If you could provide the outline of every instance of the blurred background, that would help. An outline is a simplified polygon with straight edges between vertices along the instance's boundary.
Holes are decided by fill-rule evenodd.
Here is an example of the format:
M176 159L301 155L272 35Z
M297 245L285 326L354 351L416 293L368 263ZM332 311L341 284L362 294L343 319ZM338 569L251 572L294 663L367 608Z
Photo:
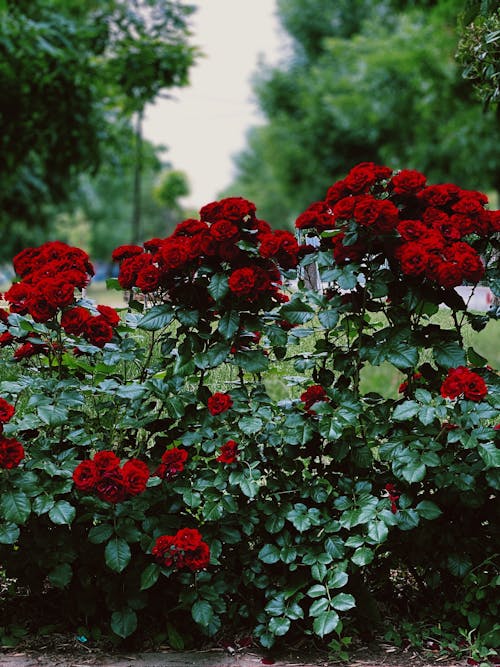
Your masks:
M201 0L190 3L173 0L0 0L0 283L9 283L11 257L22 248L57 238L87 250L95 263L99 280L111 274L110 254L115 246L168 235L179 220L196 215L201 206L222 196L239 195L255 201L259 216L278 228L292 227L295 217L357 162L370 161L423 171L431 182L449 182L486 192L496 209L500 187L500 17L498 0Z

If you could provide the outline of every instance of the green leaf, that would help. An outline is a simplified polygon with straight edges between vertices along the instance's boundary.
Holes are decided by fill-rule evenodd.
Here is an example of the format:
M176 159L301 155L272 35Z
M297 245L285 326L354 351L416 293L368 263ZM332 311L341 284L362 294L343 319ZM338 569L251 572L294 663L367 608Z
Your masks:
M437 364L447 369L466 365L466 361L465 352L458 342L450 341L446 341L433 346L433 356Z
M229 343L221 342L215 345L211 348L204 352L195 354L194 358L195 364L198 368L202 369L215 368L225 361L230 351Z
M50 405L42 405L37 408L38 415L43 422L49 426L55 426L63 424L67 422L68 416L68 412L66 408L60 406Z
M368 524L368 535L372 541L378 544L383 542L387 539L388 533L388 529L385 523L379 520L375 520Z
M405 480L411 483L416 483L421 481L424 479L426 472L426 466L423 464L417 462L419 461L412 461L402 469L402 474Z
M261 419L257 417L250 416L246 416L239 419L238 425L241 431L247 435L253 435L258 432L262 429L263 423Z
M322 597L315 600L311 605L309 611L309 616L314 617L318 616L322 614L330 608L330 600L326 597Z
M288 631L290 627L291 622L289 618L279 617L272 617L269 622L269 631L276 636L281 636L285 635Z
M374 551L367 547L361 547L356 550L351 558L352 562L359 566L363 566L368 564L372 562L374 557Z
M261 350L244 350L239 352L234 356L234 360L237 366L248 372L255 373L265 371L269 365L269 359Z
M196 326L199 320L199 310L187 310L179 309L176 314L179 321L183 325L188 327L192 327Z
M156 331L167 326L172 322L175 313L172 305L168 304L163 304L161 305L154 306L139 320L138 327L147 331Z
M265 563L272 564L278 562L280 559L280 551L275 545L267 544L261 548L257 557Z
M500 467L500 449L497 448L493 442L489 442L485 443L479 443L478 450L479 454L488 468L496 468Z
M268 532L273 534L280 532L283 527L285 523L285 518L277 514L273 514L269 516L265 523L265 527Z
M56 587L62 589L68 585L72 578L73 573L71 567L68 563L64 563L59 565L54 568L49 572L48 577L49 581Z
M442 514L442 512L438 506L432 501L425 500L418 503L415 509L419 514L422 517L426 519L431 520L436 518Z
M418 362L419 356L418 348L411 346L409 346L399 341L398 343L389 347L386 357L387 361L388 361L398 368L404 370L414 368Z
M467 356L468 360L473 366L480 367L487 365L487 359L478 353L470 346L467 351Z
M206 502L202 509L203 517L208 521L218 521L222 516L224 512L223 507L220 502L211 500Z
M333 597L331 603L334 608L340 611L346 611L356 606L355 599L351 594L340 593Z
M209 602L205 600L197 600L193 605L191 611L192 617L195 622L200 625L205 627L209 625L214 615L213 609Z
M127 542L121 538L113 537L107 544L105 548L105 562L109 568L116 572L122 572L131 560L131 553L130 548Z
M20 532L19 527L14 523L8 523L0 525L0 544L14 544L17 540L19 536Z
M299 325L311 320L314 316L314 312L310 305L303 302L298 298L294 298L288 303L283 306L280 311L281 316L288 321L293 324Z
M215 301L219 302L229 293L228 278L223 274L216 274L212 276L208 289L209 293L213 297Z
M240 315L238 311L227 311L221 318L218 325L218 329L222 336L226 339L231 339L238 330L240 322Z
M12 522L16 524L22 524L26 521L30 514L31 510L30 502L27 496L22 492L18 491L7 490L2 495L0 499L0 509L2 514L2 518L8 522Z
M168 643L171 648L175 650L184 650L185 644L183 637L171 623L167 622L167 633Z
M320 584L315 584L307 591L307 595L312 598L317 598L325 595L326 593L326 588L324 585Z
M322 614L315 619L313 626L314 633L321 638L335 631L340 621L338 614L334 611L330 610Z
M405 421L410 419L416 415L419 411L420 407L417 402L412 400L408 400L396 406L393 413L393 419L399 421Z
M141 572L140 590L145 590L151 588L155 584L158 579L160 572L160 568L156 563L151 563Z
M50 511L55 505L55 501L51 496L46 495L35 497L32 503L32 508L35 513L39 516Z
M339 314L337 310L326 310L322 311L318 314L318 318L321 323L325 329L333 329L336 325L339 319Z
M328 584L329 588L342 588L347 584L348 580L348 573L341 571L336 571L332 574L328 576Z
M49 512L49 517L54 524L61 525L70 525L74 519L76 515L76 509L69 502L62 500L56 502L53 508Z
M436 409L431 406L424 406L420 408L418 414L418 418L420 422L424 425L430 425L436 418Z
M88 534L88 539L91 543L96 544L104 543L110 538L113 533L113 527L109 524L100 524L102 525L93 526L90 530Z
M111 627L114 633L120 637L125 638L131 635L137 629L137 614L131 609L127 608L120 611L116 611L112 614L111 621Z

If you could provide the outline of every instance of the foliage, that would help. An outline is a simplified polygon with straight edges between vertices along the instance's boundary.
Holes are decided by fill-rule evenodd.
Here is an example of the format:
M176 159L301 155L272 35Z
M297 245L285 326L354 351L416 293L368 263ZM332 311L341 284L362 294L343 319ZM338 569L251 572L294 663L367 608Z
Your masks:
M0 114L2 122L2 172L5 176L0 192L2 211L2 243L6 251L21 249L22 238L13 249L11 237L16 235L19 225L30 227L47 225L53 211L47 206L67 201L81 173L95 173L116 137L114 126L151 101L165 88L187 85L187 74L196 53L188 43L187 19L193 8L178 2L137 2L133 7L121 0L108 0L102 3L88 2L81 3L38 0L30 3L9 2L0 13L0 80L4 93Z
M485 116L474 101L454 59L457 40L455 26L461 3L437 2L426 8L420 3L405 3L399 8L388 2L376 3L356 2L322 3L323 12L313 21L310 15L313 4L299 0L288 0L279 5L281 21L293 38L291 60L276 67L262 67L254 83L259 106L267 122L251 131L248 137L248 146L236 159L237 177L231 191L259 197L265 217L273 224L280 224L284 216L291 220L312 200L319 199L334 178L338 178L357 162L368 160L419 169L436 182L452 180L470 188L497 188L498 158L493 147L499 142L498 120L491 114Z
M463 19L464 25L458 48L457 57L463 68L463 76L473 82L477 95L483 102L486 109L492 104L498 103L500 99L500 13L497 7L497 3L486 3L487 7L482 12L480 6L476 7L475 11L467 12Z
M93 271L84 253L57 243L26 250L13 260L20 279L5 296L11 308L1 316L5 366L18 365L17 377L1 383L0 557L7 574L29 589L33 600L52 590L60 609L75 625L86 624L123 638L153 633L176 648L246 627L267 648L283 637L318 636L344 652L346 628L376 628L383 613L400 612L394 573L409 573L426 591L403 590L404 603L460 621L460 626L489 633L497 611L494 600L493 501L499 464L494 421L498 413L498 378L477 353L461 346L461 328L466 318L480 330L486 318L469 313L452 287L413 277L388 251L406 241L395 227L368 228L342 216L320 232L322 247L312 254L287 232L271 231L248 200L233 197L201 208L200 219L180 222L170 237L114 250L120 276L109 284L130 292L129 308L121 314L89 301L80 293ZM364 165L331 190L341 199L389 202L399 178L390 169ZM490 226L485 233L477 219L498 220L484 209L484 196L456 189L444 208L469 197L480 203L473 213L463 213L463 243L488 255L495 242ZM360 391L361 370L385 361L406 373L407 383L396 400ZM304 265L315 258L331 288L324 294L299 289L288 298L281 277L292 278L299 255ZM263 379L269 368L284 358L294 364L295 375L287 378L293 397L277 404L267 393ZM362 240L365 251L355 259L332 254L331 237L348 226L345 249ZM419 185L400 194L402 215L418 216L416 192L437 193L417 179ZM442 300L450 306L455 327L445 330L428 322ZM235 379L221 386L217 378L221 368L233 369ZM320 327L312 351L302 352L299 345ZM398 187L408 186L408 174L402 174Z

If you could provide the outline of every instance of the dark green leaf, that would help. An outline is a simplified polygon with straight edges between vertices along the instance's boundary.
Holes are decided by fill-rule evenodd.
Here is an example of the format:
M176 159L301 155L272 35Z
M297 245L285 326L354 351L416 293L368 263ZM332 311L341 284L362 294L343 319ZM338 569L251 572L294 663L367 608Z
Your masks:
M122 572L131 560L131 553L130 548L127 542L121 538L113 537L107 544L105 548L105 562L109 568L116 572Z
M2 518L8 522L12 522L16 524L22 524L26 521L30 514L31 510L30 502L27 496L22 492L18 491L7 490L2 495L0 499L0 509L2 514Z
M55 504L53 508L49 512L49 517L54 524L61 525L67 525L71 524L74 519L76 515L75 507L68 502L63 500L58 500Z
M137 614L131 609L127 608L121 611L116 611L112 614L111 623L111 627L114 633L120 637L125 638L131 635L137 629Z
M363 566L368 564L373 561L374 556L374 552L370 548L366 547L359 547L354 553L351 559L356 565Z
M425 500L418 503L415 509L419 514L422 517L426 519L431 520L436 518L442 514L442 512L438 506L434 502Z
M350 594L340 593L333 597L331 603L334 608L340 611L346 611L356 606L354 597Z
M393 419L397 421L405 421L410 419L416 415L419 411L420 407L417 402L412 400L408 400L396 406L393 413Z
M57 566L50 571L48 575L48 578L52 585L53 585L57 588L64 588L68 585L72 578L73 573L71 567L68 563L64 563Z
M466 365L465 352L458 342L451 341L446 341L433 346L433 355L437 364L447 369Z
M229 292L228 279L224 274L216 274L212 276L208 289L209 292L215 301L220 302L226 295Z
M259 552L258 557L261 560L265 563L272 564L278 562L280 559L280 551L275 545L267 544L263 546Z
M240 321L240 316L239 312L235 311L227 311L221 318L219 322L218 329L223 337L228 340L231 339L238 330Z
M151 588L155 584L158 579L160 573L160 569L158 565L154 563L150 563L141 573L140 590L145 590Z
M6 523L0 525L0 544L14 544L17 540L19 536L20 532L19 527L14 523Z
M209 602L205 600L197 600L193 605L191 611L192 617L195 622L200 625L205 627L209 625L214 615L213 609Z
M299 299L295 298L281 308L280 313L286 320L293 324L299 325L311 320L314 316L314 311L310 306Z
M66 408L60 406L50 405L42 405L37 408L38 415L43 422L49 426L55 426L60 425L66 423L68 416L68 412Z
M313 625L313 629L315 634L322 638L326 635L330 634L335 631L338 625L340 620L338 614L334 611L330 610L323 613L316 618Z
M161 304L163 305L154 306L139 320L138 327L148 331L155 331L163 328L167 326L172 322L175 313L173 307L169 304Z
M113 533L113 527L109 524L100 524L102 525L93 526L90 530L88 534L88 539L91 543L96 544L103 543L109 539Z

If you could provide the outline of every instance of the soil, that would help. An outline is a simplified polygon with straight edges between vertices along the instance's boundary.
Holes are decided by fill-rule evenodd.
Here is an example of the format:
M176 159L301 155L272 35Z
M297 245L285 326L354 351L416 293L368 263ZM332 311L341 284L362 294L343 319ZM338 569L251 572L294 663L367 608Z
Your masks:
M279 667L361 667L467 667L467 660L454 660L417 652L411 649L403 651L388 645L361 648L353 652L348 663L343 663L331 659L327 653L302 649L271 657L260 651L252 649L237 650L231 647L224 649L212 649L182 652L167 650L136 653L109 653L79 645L76 640L68 640L66 646L62 639L57 649L46 647L33 648L4 651L0 656L0 665L7 667L83 667L91 666L106 667L258 667L264 665L273 665Z

